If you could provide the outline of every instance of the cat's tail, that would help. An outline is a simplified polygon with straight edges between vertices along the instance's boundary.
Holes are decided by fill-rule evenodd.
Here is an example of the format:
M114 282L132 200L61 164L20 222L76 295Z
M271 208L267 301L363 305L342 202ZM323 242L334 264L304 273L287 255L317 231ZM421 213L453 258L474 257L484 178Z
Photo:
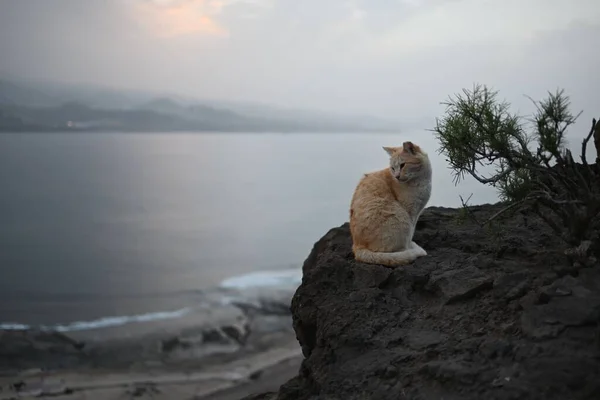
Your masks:
M426 255L425 251L421 249L409 249L397 252L374 252L365 248L355 248L353 250L356 260L365 263L376 264L393 267L394 266L400 266L410 264L417 258Z

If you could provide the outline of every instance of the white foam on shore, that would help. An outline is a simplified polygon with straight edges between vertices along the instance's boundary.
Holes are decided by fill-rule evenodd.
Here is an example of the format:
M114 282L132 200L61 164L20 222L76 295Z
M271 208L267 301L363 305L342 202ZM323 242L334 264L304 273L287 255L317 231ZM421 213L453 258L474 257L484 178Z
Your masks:
M0 330L23 330L30 329L30 326L28 325L16 323L3 323L5 324L0 324Z
M44 331L69 332L102 328L124 325L129 323L142 322L147 322L166 319L179 318L190 312L191 308L185 308L173 311L149 313L129 316L121 316L105 317L89 321L77 321L67 324L47 325L43 325L36 327L29 325L14 323L0 323L0 330L23 330L35 328Z
M298 286L301 282L302 278L302 269L289 269L287 270L259 271L229 278L222 281L219 287L223 289L234 289L241 290L253 288L268 287L278 287L285 288Z
M204 293L206 301L214 305L225 306L240 304L247 304L260 308L264 302L274 301L276 303L282 301L282 293L291 296L302 280L302 271L299 267L294 269L259 271L228 278L222 281L217 288L217 291L208 291ZM0 330L17 330L38 329L44 331L69 332L120 326L133 323L138 323L180 318L194 310L194 304L192 306L172 311L152 312L143 314L124 316L111 316L85 321L78 321L62 324L34 326L15 322L0 323Z

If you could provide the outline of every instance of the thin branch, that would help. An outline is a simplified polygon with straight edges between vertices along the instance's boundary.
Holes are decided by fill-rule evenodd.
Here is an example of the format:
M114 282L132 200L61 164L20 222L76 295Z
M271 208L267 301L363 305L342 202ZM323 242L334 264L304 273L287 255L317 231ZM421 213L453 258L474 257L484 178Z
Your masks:
M525 199L511 203L511 204L497 212L489 218L483 223L483 225L487 225L495 219L507 212L513 209L522 205L531 199L527 198L525 198Z
M546 168L540 165L530 164L526 166L526 168L539 174L537 175L538 179L541 177L546 176L550 179L559 187L559 185L566 186L567 188L575 193L579 192L581 188L580 182L574 180L566 170L564 165L557 165L562 171L558 171L555 167L550 167ZM549 187L543 185L547 188ZM589 194L589 190L587 193Z
M466 202L461 195L460 197L459 195L463 209L468 213L470 217L477 225L482 226L483 226L479 221L470 208L471 207L467 204L473 195L472 192L471 195L467 198Z
M596 150L597 155L596 160L597 167L599 167L600 163L600 124L596 123L595 125L594 142L594 143Z
M577 200L557 200L551 197L549 193L541 191L536 191L531 193L531 195L519 201L516 201L510 204L506 207L497 212L488 219L481 225L485 225L507 212L524 204L530 201L539 199L535 195L543 196L543 198L547 200L556 205L581 204L584 202Z
M563 228L561 227L545 213L541 211L537 206L533 211L549 226L550 226L555 233L565 242L568 244L570 244L566 237L565 236L563 230Z
M579 184L586 189L586 193L588 196L591 195L592 190L590 184L591 184L581 173L581 172L575 163L571 155L571 168L575 173L579 179Z
M582 143L582 149L581 156L582 162L584 165L588 165L586 158L587 146L588 143L595 131L596 124L597 122L595 118L593 118L592 123L592 125L589 133Z
M532 195L537 195L551 202L556 205L578 204L586 204L582 201L580 200L557 200L552 197L548 192L539 190L538 191L534 191L533 190Z
M504 171L492 177L488 178L484 178L480 177L474 172L474 168L472 169L468 169L467 171L471 175L477 180L481 183L486 184L493 184L498 182L505 178L507 176L514 171L514 168L510 167Z

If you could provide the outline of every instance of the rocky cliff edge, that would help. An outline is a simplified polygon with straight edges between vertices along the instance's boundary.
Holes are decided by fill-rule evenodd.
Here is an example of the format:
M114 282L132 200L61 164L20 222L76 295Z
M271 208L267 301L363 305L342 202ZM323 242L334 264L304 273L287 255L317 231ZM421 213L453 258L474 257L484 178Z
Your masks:
M414 240L430 253L408 266L393 269L356 262L353 257L348 223L330 230L314 246L303 266L303 280L291 302L295 333L305 355L298 376L283 385L277 393L267 393L247 398L288 400L317 399L446 399L600 399L600 269L598 265L585 268L570 267L562 252L564 246L537 217L520 213L484 228L472 219L483 221L500 209L500 204L473 207L470 214L462 210L433 207L426 209L418 224Z

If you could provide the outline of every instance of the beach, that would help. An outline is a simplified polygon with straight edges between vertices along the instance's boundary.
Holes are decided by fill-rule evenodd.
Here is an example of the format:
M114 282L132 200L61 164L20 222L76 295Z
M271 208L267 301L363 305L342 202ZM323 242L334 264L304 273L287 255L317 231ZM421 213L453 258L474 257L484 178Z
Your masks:
M188 363L164 365L156 364L146 368L134 368L129 370L120 368L45 371L37 368L21 371L17 376L0 377L0 399L5 400L17 398L36 398L48 396L57 399L71 400L80 399L116 400L129 397L159 399L232 400L254 394L277 390L279 386L297 374L301 358L301 352L295 340L286 340L282 337L271 350L247 354L227 363L227 358L213 357L204 363L198 362L194 365Z
M0 400L51 396L57 399L121 399L126 397L161 399L238 399L251 394L274 390L297 373L301 357L301 351L292 328L289 304L297 283L298 271L278 271L249 274L224 281L219 290L207 295L204 302L187 308L184 313L152 313L153 318L138 316L107 318L93 324L81 322L62 327L21 329L17 326L0 331Z

